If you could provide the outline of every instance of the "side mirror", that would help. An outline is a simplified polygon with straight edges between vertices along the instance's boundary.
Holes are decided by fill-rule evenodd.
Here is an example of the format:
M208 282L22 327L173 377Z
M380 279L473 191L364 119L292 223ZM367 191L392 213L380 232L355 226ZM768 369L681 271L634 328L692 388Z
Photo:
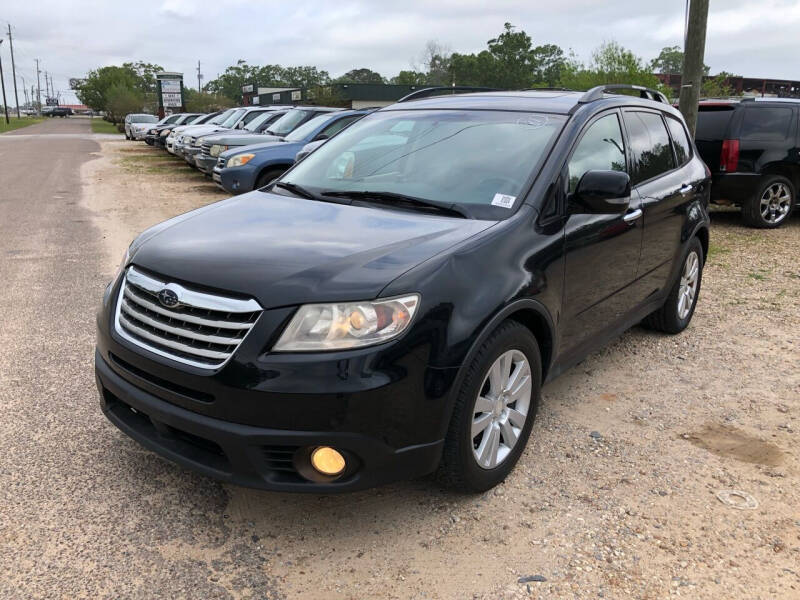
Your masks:
M330 137L326 134L320 133L322 134L317 135L312 141L320 141L325 140L329 138Z
M236 129L243 129L244 127L244 121L239 121L236 126Z
M571 199L583 208L586 212L600 214L610 214L623 213L628 207L630 202L631 188L629 175L623 172L611 170L592 170L585 173L581 178Z

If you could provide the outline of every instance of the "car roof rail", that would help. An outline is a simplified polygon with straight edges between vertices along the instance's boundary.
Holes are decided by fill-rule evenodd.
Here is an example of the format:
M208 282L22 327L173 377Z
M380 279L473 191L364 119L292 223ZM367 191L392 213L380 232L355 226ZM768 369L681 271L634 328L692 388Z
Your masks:
M453 94L461 93L480 92L485 92L504 91L497 88L474 86L435 86L417 90L399 99L395 102L400 103L424 97L439 95L447 95L445 94L436 94L435 92L449 92Z
M606 91L615 90L638 90L640 98L653 100L661 103L670 104L664 94L654 89L643 86L632 84L606 84L594 87L584 93L578 101L578 104L586 104L603 98Z

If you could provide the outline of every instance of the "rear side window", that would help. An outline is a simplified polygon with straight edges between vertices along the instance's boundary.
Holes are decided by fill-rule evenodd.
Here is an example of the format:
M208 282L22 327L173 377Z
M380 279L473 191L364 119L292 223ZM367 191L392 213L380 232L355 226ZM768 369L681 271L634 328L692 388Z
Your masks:
M655 113L641 112L624 112L624 118L629 136L633 162L632 185L655 177L674 168L674 159L668 134L661 116Z
M792 109L787 107L749 107L745 110L740 132L740 140L784 141L789 133L792 116Z
M691 146L684 126L676 119L667 116L666 120L672 139L676 157L679 166L685 164L689 159L691 155Z
M726 132L731 119L734 113L734 106L716 107L703 107L701 104L697 119L695 138L696 140L711 141L720 141L725 139Z
M580 179L589 170L610 170L625 171L626 167L624 143L617 114L610 114L599 119L590 125L580 140L568 162L569 182L569 193L574 192Z

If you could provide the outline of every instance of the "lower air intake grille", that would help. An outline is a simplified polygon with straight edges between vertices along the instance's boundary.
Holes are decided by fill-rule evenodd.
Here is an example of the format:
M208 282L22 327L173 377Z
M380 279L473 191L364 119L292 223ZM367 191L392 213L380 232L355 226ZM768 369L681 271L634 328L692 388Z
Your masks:
M152 352L192 366L211 369L219 368L229 359L252 328L262 311L261 306L253 299L242 300L197 291L147 275L131 267L126 272L117 303L115 318L115 330L125 339Z

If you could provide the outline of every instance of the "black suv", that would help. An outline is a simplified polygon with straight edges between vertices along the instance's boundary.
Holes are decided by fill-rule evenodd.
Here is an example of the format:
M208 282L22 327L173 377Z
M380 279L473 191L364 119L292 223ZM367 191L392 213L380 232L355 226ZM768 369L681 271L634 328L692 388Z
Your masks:
M484 490L504 480L524 449L537 410L541 385L641 320L658 330L676 334L689 325L696 304L708 245L709 176L688 135L683 119L657 92L634 87L643 97L607 94L608 85L585 92L519 91L424 97L422 91L367 116L342 131L265 188L207 206L152 227L133 241L105 295L98 316L96 375L103 413L119 428L145 446L181 464L225 481L273 490L326 492L353 490L438 471L440 480L461 490Z
M720 204L733 204L741 206L744 221L751 226L761 228L775 228L786 222L795 204L800 183L800 133L797 128L800 112L800 99L757 98L738 101L704 101L700 103L695 139L700 155L712 171L711 201Z

